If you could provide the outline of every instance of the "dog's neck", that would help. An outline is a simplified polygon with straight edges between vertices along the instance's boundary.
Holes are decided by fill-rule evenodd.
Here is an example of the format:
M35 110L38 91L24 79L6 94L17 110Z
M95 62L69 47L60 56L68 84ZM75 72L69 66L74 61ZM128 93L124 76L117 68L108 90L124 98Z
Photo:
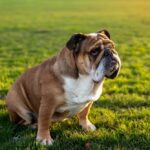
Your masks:
M74 56L72 52L73 51L71 51L65 47L66 48L63 48L61 52L57 55L57 59L56 63L57 61L57 66L58 72L62 75L71 77L77 79L79 74L78 75L78 70L76 65Z

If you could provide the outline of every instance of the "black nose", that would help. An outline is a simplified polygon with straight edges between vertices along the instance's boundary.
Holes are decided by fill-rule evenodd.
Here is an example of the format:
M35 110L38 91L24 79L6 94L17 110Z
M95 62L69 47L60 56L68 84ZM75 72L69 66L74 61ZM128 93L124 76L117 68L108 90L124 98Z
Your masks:
M104 57L108 57L109 56L113 57L113 53L108 49L105 49L104 52Z

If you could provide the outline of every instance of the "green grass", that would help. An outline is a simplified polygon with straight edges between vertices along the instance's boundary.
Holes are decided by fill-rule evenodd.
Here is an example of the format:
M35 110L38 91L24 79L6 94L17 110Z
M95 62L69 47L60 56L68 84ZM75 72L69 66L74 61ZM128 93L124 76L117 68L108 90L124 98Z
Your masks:
M64 45L71 35L76 32L81 32L85 33L97 31L104 28L109 30L113 39L116 43L116 48L120 55L122 62L122 68L119 77L115 80L106 80L103 90L103 93L99 101L95 102L91 110L90 119L96 126L97 130L93 132L86 133L82 131L78 124L76 116L64 122L59 122L52 125L51 134L55 141L54 145L50 149L60 150L59 149L77 150L85 149L85 143L90 142L92 150L101 149L133 149L146 150L150 149L150 8L150 1L146 0L132 0L128 1L114 0L97 0L93 1L89 0L79 0L73 1L65 0L61 1L57 0L53 1L47 0L0 0L0 100L0 149L4 150L11 149L45 149L45 147L41 146L35 142L36 132L26 127L10 123L4 99L7 92L11 85L20 74L26 69L39 63L57 53Z

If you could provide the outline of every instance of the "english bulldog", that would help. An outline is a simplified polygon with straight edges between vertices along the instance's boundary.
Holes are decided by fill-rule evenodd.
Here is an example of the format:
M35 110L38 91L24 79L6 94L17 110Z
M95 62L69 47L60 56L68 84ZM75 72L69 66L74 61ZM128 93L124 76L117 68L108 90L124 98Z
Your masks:
M10 120L16 123L26 125L32 125L37 123L38 130L36 139L45 145L53 145L53 140L49 131L49 126L51 122L60 121L73 116L73 115L77 115L80 124L85 131L92 131L97 128L89 121L88 116L91 107L94 101L98 100L102 92L102 88L105 78L114 79L118 74L121 66L121 62L117 52L115 49L114 42L110 38L110 33L106 30L102 30L94 33L86 34L78 33L71 36L62 50L55 56L45 61L39 65L29 69L19 77L16 81L12 86L7 95L6 101L10 118Z

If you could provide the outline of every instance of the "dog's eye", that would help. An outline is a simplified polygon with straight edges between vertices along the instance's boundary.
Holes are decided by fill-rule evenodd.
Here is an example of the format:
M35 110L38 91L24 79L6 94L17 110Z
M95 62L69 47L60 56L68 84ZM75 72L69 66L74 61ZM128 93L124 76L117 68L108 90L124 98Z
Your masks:
M95 56L97 56L98 55L100 51L100 47L96 47L98 48L93 48L95 49L91 50L90 55Z

